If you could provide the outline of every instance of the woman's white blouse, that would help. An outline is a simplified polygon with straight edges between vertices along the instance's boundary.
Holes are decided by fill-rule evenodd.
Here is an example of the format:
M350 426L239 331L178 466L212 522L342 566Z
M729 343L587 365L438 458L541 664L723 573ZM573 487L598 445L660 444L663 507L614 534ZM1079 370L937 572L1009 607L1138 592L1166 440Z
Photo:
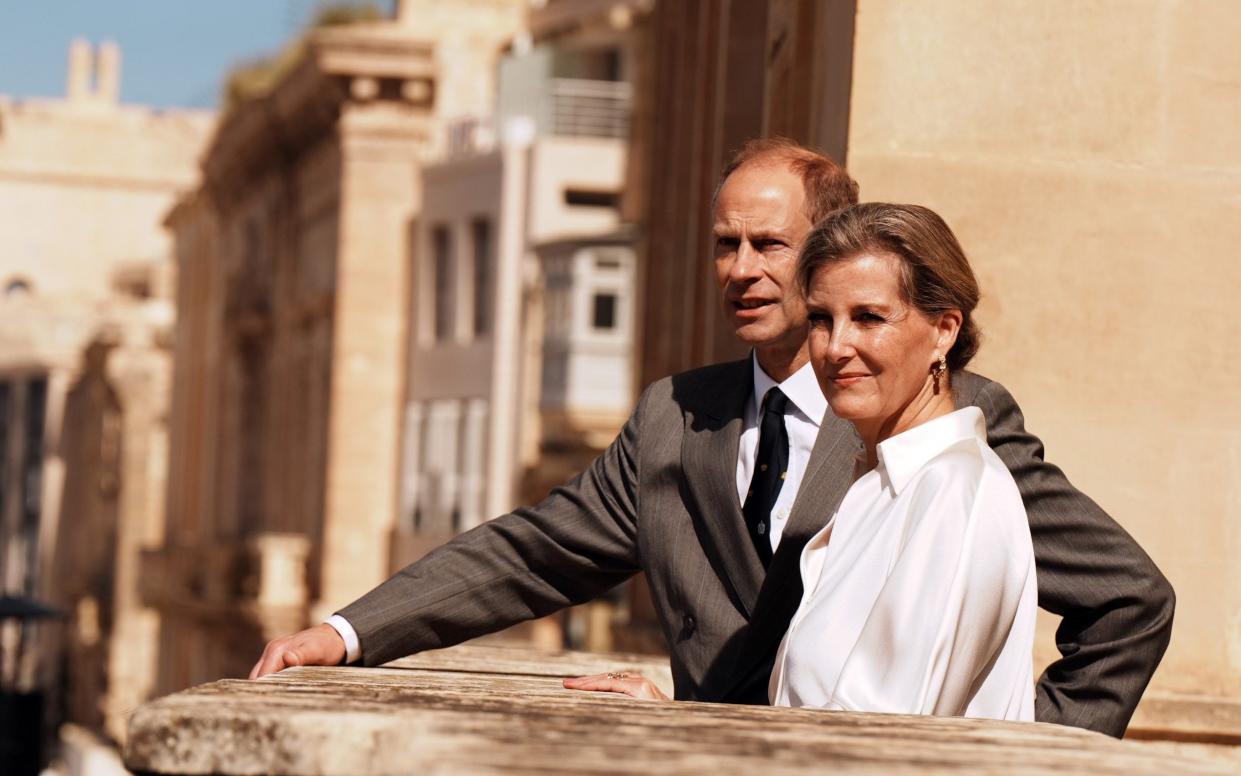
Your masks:
M983 412L971 406L920 425L878 444L878 466L853 483L830 522L806 544L800 561L805 593L777 655L769 691L772 705L809 706L843 710L948 715L1032 721L1034 697L1032 657L1037 599L1033 550L1025 510L1012 475L986 442Z

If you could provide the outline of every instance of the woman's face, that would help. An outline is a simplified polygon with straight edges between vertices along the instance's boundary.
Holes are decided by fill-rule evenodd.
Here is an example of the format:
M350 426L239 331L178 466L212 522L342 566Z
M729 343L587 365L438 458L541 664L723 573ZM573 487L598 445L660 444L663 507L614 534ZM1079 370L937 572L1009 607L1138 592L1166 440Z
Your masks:
M918 410L916 399L923 394L928 400L933 396L931 368L941 354L946 355L955 338L957 326L940 315L933 321L904 301L900 292L900 259L889 253L861 253L820 268L814 276L806 298L809 318L809 354L818 382L836 416L855 422L865 437L867 427L886 430L888 434L899 433L901 416Z

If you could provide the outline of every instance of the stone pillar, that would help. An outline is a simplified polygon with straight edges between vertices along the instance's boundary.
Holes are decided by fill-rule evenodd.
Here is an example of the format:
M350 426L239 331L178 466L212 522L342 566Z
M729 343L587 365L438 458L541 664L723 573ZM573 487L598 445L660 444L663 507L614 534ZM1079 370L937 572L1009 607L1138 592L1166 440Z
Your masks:
M488 447L486 513L493 516L508 512L513 506L513 489L516 470L515 452L519 423L518 413L520 409L517 387L520 383L522 270L525 251L525 221L530 155L529 138L520 130L510 132L505 128L501 210L498 233L496 307L493 331L494 355L491 390L491 420Z
M422 466L422 441L424 430L424 406L422 402L413 401L406 405L404 416L404 427L402 444L401 487L399 511L397 516L398 528L402 533L410 533L414 528L413 516L419 504Z
M450 537L456 530L454 519L460 503L460 475L462 416L461 402L455 399L445 399L434 402L435 419L433 436L428 439L428 449L433 457L438 478L438 485L434 507L434 520L431 530L436 535Z
M409 264L406 249L409 225L419 207L421 190L418 169L421 130L407 121L388 121L384 106L348 105L338 125L342 144L341 194L335 296L331 392L324 513L321 603L325 610L345 605L386 578L391 533L396 521L406 337Z
M119 102L121 81L121 52L119 47L115 42L107 41L99 47L97 64L95 95L98 100L106 104L112 105Z
M485 493L484 482L484 472L486 445L486 426L488 414L488 400L475 398L466 402L463 433L462 470L459 502L461 516L458 528L463 531L474 527L494 515L484 513L483 509Z
M160 622L158 612L143 605L139 585L142 550L159 546L163 541L168 448L166 419L170 394L172 365L170 355L148 340L127 343L109 354L109 382L115 386L121 407L120 486L118 494L112 611L114 616L108 660L108 696L104 699L105 731L119 742L125 739L128 713L152 694L157 673ZM149 338L154 332L133 332Z
M648 147L633 150L642 157L651 186L645 214L645 245L639 293L644 300L641 341L637 345L642 385L678 371L739 356L744 353L719 310L718 293L710 268L710 201L723 163L745 139L762 134L763 126L768 7L766 0L705 0L693 3L658 3L653 13L654 71L662 76L646 82L654 91L649 110L634 118L653 123L634 136L648 139Z
M62 423L66 396L72 376L69 369L53 367L47 372L47 391L43 438L43 454L40 489L40 514L37 582L36 595L50 599L54 581L47 578L46 570L51 569L54 552L59 532L60 505L63 492L65 466L61 438Z
M72 41L69 48L66 93L67 99L71 102L81 102L89 99L93 93L92 85L94 65L94 53L91 45L87 40L79 38Z

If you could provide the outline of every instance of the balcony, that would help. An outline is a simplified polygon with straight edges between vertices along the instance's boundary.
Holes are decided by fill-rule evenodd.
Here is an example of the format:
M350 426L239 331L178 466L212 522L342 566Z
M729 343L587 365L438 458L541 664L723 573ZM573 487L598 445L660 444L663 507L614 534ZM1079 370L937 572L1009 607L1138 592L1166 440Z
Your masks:
M521 73L512 82L510 97L502 96L497 118L464 117L450 120L446 128L446 154L449 159L488 153L494 150L500 137L537 137L629 139L629 116L633 101L633 85L623 81L600 81L590 78L553 78L534 73Z
M632 87L628 82L561 78L549 79L546 95L545 115L549 118L547 133L558 136L627 139L632 97Z

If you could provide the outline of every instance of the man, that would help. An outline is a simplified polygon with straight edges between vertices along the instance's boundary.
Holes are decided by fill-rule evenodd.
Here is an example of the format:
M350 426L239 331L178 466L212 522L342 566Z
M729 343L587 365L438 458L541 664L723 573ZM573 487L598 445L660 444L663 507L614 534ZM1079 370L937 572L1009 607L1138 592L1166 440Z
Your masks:
M591 599L639 571L645 572L668 646L677 699L764 703L775 651L802 596L798 561L803 545L831 515L851 483L857 440L848 424L830 415L808 364L806 312L794 283L798 247L816 220L857 199L857 185L831 160L788 141L770 140L749 143L726 169L714 203L715 266L724 311L753 356L665 378L648 387L617 439L587 470L534 507L520 509L468 532L403 570L325 623L268 644L251 678L294 665L353 663L376 665L416 651L444 647ZM989 420L989 442L1012 471L1026 502L1037 559L1041 606L1064 617L1056 637L1063 657L1050 666L1037 683L1037 719L1121 735L1169 640L1174 592L1152 562L1122 529L1042 458L1042 443L1024 430L1020 410L1002 386L967 372L955 380L958 406L979 405Z

